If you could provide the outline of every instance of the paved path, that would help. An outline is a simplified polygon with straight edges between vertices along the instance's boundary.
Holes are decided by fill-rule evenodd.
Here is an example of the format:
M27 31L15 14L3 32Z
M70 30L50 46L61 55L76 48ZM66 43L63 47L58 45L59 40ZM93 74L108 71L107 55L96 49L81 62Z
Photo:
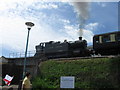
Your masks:
M0 87L0 90L17 90L18 89L18 85L14 85L6 86L7 85Z

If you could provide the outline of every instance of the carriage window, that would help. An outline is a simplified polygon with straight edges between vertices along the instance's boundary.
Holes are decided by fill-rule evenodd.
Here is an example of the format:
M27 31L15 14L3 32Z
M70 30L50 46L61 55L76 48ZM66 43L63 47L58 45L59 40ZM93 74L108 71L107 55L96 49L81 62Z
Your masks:
M116 40L119 41L120 41L120 34L117 34L116 36Z
M104 37L103 35L103 42L110 42L110 36L109 35L105 35Z
M110 34L110 38L111 42L115 42L116 40L115 39L116 35L114 34Z
M95 37L95 42L98 43L99 43L99 37Z

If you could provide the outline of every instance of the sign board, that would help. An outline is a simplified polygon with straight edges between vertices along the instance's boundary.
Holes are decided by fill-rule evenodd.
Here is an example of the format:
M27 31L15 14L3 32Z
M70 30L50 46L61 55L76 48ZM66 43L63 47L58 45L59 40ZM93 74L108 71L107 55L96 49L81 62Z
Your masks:
M61 76L60 83L60 88L74 88L75 81L75 77L71 76Z

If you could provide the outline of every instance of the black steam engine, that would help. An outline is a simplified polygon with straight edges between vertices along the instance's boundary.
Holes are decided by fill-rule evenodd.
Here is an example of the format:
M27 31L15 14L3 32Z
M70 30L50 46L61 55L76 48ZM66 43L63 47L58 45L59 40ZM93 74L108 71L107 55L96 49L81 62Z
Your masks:
M47 57L48 59L51 58L56 58L71 57L78 57L83 56L81 57L85 56L89 56L90 55L88 50L87 49L87 42L86 40L82 40L82 37L79 37L79 40L75 41L69 41L69 43L66 39L64 42L56 42L52 41L43 43L40 43L40 45L36 46L36 52L35 56L38 57L42 56L40 55Z

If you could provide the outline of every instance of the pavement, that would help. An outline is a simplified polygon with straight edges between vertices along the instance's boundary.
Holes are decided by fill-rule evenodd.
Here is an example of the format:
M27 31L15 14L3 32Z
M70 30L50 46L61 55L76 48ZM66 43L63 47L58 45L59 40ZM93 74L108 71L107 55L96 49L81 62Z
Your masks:
M8 86L7 85L3 86L0 86L0 90L17 90L18 89L18 85L12 85Z

